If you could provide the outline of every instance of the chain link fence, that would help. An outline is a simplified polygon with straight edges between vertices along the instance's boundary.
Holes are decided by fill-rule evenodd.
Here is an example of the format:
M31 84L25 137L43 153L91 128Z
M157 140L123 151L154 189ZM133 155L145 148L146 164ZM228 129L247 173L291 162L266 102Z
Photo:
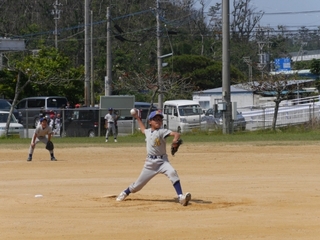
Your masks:
M89 137L104 136L106 132L104 118L109 109L100 109L97 107L83 107L70 109L61 109L50 114L50 112L44 114L52 121L55 120L57 113L60 113L61 119L60 130L54 129L58 126L52 125L56 137ZM280 105L277 117L276 127L301 124L318 120L320 116L320 107L319 96L285 101ZM238 108L245 120L246 124L246 130L252 131L260 129L267 129L272 127L274 115L274 106L255 106L243 108ZM184 126L185 130L192 131L208 131L213 129L212 124L216 124L202 114L196 114L190 118L186 112L186 116L178 117L173 113L170 115L165 115L164 122L164 127L177 128L171 130L178 131L179 125ZM138 122L130 115L130 109L125 108L121 109L114 109L114 111L119 117L117 121L118 135L124 135L132 134L139 130ZM37 113L27 111L24 120L25 126L30 126L26 128L25 138L31 138L33 134L34 128L38 123L41 116L40 111ZM150 109L139 109L143 114L143 122L148 128L146 119Z

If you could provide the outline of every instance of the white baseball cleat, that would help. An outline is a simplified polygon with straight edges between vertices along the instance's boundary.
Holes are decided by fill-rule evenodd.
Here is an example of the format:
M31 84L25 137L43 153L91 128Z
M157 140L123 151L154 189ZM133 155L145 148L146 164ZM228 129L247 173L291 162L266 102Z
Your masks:
M124 192L121 192L116 199L116 201L121 202L119 201L124 201L127 196L128 195Z
M184 195L180 195L179 197L179 201L181 205L186 206L187 206L189 202L191 199L191 193L187 193Z
M117 142L117 139L114 139L114 142Z
M106 139L105 142L108 142L108 139Z

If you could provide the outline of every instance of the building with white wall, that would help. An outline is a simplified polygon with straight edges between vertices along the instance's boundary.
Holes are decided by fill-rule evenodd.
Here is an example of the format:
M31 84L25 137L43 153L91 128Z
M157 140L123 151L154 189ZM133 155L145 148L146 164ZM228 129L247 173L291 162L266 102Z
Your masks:
M240 108L255 105L255 97L252 90L244 89L242 85L240 84L236 84L238 85L234 85L230 86L230 97L231 102L237 102L237 107ZM193 95L193 100L199 103L201 107L205 110L214 106L212 105L222 101L222 87L218 88L210 89L207 90L194 92Z
M250 108L254 106L270 106L274 105L274 98L275 100L274 92L268 92L268 91L258 94L256 93L247 86L241 84L238 84L230 86L230 100L237 103L237 108L240 109ZM222 101L222 87L218 88L210 89L207 90L199 91L193 93L193 100L199 103L201 107L205 110L209 108L213 108L213 105L218 103ZM297 86L296 94L293 98L298 98L303 97L303 94L309 94L316 93L315 90L312 86L315 80L313 79L308 79L304 80L289 80L287 84ZM282 103L286 105L285 101Z

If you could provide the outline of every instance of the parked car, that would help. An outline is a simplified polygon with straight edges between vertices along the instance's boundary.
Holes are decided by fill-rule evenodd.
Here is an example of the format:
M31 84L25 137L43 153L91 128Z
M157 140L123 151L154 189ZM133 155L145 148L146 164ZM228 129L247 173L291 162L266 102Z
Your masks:
M68 109L64 109L61 111L63 120L62 119L61 136L64 137L93 137L98 136L99 132L99 125L100 127L100 136L104 136L106 131L104 127L105 122L104 117L101 113L98 107L79 107L81 108ZM138 130L139 126L132 116L121 115L121 111L114 109L115 113L119 114L119 118L117 122L119 134L131 134L133 131ZM142 120L145 122L147 118L149 109L151 106L151 111L157 110L157 108L149 103L143 102L135 102L135 106L140 112ZM99 121L99 116L100 118L100 124Z
M55 114L59 109L64 108L67 104L67 98L59 96L40 96L38 97L33 97L25 98L18 102L16 107L18 111L20 111L22 115L22 118L24 126L28 128L31 127L36 127L38 124L42 114L42 116L43 116Z
M216 111L215 112L213 108L209 108L205 113L205 116L207 123L208 128L222 128L223 122L222 116L222 112L218 110ZM235 130L243 130L243 132L246 128L246 122L241 112L237 112L237 119L233 121L233 126Z
M135 131L139 129L139 127L137 121L131 116L125 116L120 114L119 118L117 122L118 128L118 133L121 134L130 134ZM153 105L147 102L135 102L134 107L140 111L142 121L145 123L148 116L149 109L151 108L150 112L153 111L157 110L157 108Z
M98 136L99 130L99 107L80 107L82 108L68 109L64 110L64 114L61 116L65 116L65 120L62 121L61 132L61 137L94 137ZM100 116L100 128L101 134L105 134L104 125L104 116Z
M164 102L164 112L163 127L175 131L183 133L197 129L198 130L205 130L206 126L206 120L201 107L200 107L199 103L191 100L170 100Z
M0 111L7 111L9 112L11 108L11 106L12 106L10 102L5 99L0 99ZM15 117L18 121L18 122L22 124L23 120L22 122L22 116L21 112L20 112L15 108L14 107L13 113Z
M11 115L11 117L9 127L8 136L20 138L20 137L22 138L24 134L24 128L22 124L18 123L18 122L14 115ZM7 120L9 116L9 112L7 111L0 111L0 137L5 135L6 131L6 126Z

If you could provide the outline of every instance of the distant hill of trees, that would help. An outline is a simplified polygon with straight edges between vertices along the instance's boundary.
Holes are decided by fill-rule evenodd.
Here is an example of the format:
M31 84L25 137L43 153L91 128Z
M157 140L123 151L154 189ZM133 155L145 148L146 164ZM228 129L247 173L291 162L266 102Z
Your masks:
M161 2L157 10L157 0L90 0L90 9L92 16L92 38L89 43L93 46L93 76L95 98L97 102L100 95L104 95L104 78L106 74L106 9L110 6L112 20L111 24L112 46L112 71L114 81L131 72L126 76L138 76L142 73L156 72L151 70L157 68L157 30L156 11L159 11L160 19L161 45L163 53L173 53L173 57L164 60L170 64L164 70L164 74L175 73L175 78L180 77L189 81L198 89L219 87L221 75L222 41L222 27L221 4L217 3L210 8L209 12L204 12L205 0L198 0L199 8L195 8L195 0L173 0ZM0 2L0 36L4 37L25 39L28 51L21 53L5 52L4 61L12 65L32 54L32 50L54 48L57 44L59 53L68 58L68 64L75 69L83 69L84 61L84 19L85 13L84 0L18 0L12 1L6 0ZM295 31L290 31L284 26L279 25L277 29L268 29L259 25L259 21L263 16L263 12L253 8L250 0L231 0L234 10L230 15L231 34L230 51L232 70L232 81L248 78L248 65L242 58L250 57L254 76L259 76L261 72L258 68L259 58L259 42L264 41L268 42L268 46L262 50L269 53L272 58L287 57L289 52L298 51L302 43L307 42L304 48L310 50L320 48L320 30L310 30L304 27ZM55 95L58 93L79 102L83 101L84 76L79 78L77 74L77 83L73 82L71 87L50 87L32 83L21 92L20 97L43 94ZM15 90L14 85L16 76L12 73L0 71L0 94L13 99ZM115 83L113 90L115 94L121 92L120 84ZM22 85L28 78L22 73L21 78ZM55 33L56 25L58 30L57 43L55 39ZM61 11L54 16L53 10ZM188 65L189 60L194 63Z

